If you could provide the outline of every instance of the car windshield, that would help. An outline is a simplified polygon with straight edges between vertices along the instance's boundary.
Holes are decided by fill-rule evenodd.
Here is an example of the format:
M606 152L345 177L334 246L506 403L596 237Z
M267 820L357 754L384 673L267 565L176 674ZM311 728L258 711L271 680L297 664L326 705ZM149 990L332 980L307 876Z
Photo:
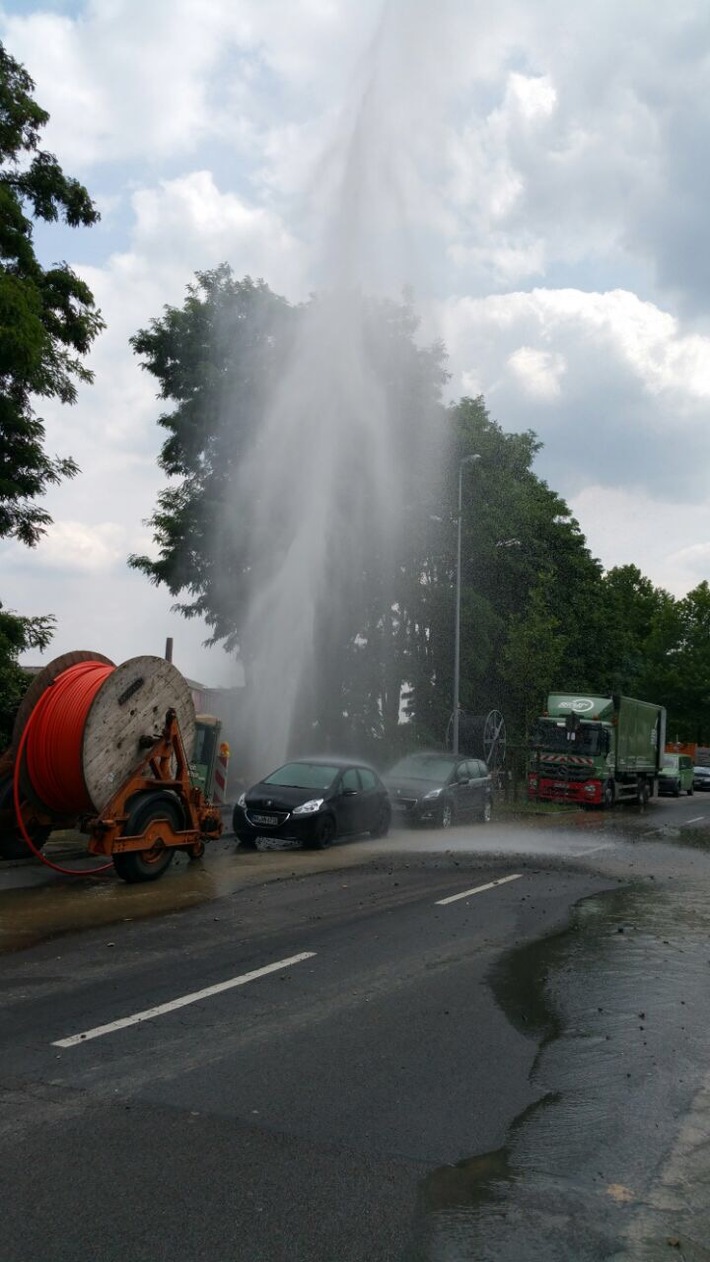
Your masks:
M662 769L670 769L677 770L679 765L679 759L677 755L663 755Z
M456 760L445 755L429 754L413 754L401 760L388 773L389 778L403 778L425 780L440 782L446 779L452 771Z
M262 783L308 789L326 790L338 774L338 767L312 762L293 762L283 766L266 777Z

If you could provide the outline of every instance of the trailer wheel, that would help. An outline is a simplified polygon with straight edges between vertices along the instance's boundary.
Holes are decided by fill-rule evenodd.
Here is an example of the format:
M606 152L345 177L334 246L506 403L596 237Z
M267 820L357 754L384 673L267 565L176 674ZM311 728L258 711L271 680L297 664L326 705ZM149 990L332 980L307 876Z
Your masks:
M184 826L183 811L177 799L163 791L142 795L137 800L129 815L123 830L123 835L132 836L143 832L153 821L161 821L165 824L167 833L181 830ZM163 874L174 858L175 847L165 844L160 839L148 850L117 853L112 856L116 874L128 883L138 883L156 880Z
M0 859L9 860L33 858L33 853L25 841L17 824L14 807L12 778L8 776L0 779ZM51 831L49 827L30 820L28 830L31 839L38 850L42 849Z

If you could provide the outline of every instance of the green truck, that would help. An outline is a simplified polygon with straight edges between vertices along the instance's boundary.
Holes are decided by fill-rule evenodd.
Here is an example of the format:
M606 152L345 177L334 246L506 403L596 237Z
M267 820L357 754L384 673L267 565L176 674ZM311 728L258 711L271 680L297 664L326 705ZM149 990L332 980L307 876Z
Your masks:
M545 711L536 721L531 735L528 774L528 797L532 800L571 802L608 809L621 800L645 803L655 792L665 744L666 712L662 706L617 695L602 696L572 692L549 694Z

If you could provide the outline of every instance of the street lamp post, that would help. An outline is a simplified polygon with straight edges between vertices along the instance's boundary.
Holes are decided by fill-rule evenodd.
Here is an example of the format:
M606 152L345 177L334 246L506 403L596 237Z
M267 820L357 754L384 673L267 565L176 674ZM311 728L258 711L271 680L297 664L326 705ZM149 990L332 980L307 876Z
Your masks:
M453 706L453 732L452 743L454 756L459 754L459 713L460 675L460 625L461 603L461 557L462 535L462 483L463 467L480 459L480 455L472 454L463 458L459 464L458 487L457 546L456 575L455 626Z

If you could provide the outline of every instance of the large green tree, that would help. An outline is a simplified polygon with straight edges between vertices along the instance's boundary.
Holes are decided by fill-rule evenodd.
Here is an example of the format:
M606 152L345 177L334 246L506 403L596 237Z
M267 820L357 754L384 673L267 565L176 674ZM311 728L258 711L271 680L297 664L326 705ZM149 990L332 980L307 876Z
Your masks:
M655 699L660 700L668 709L668 739L710 744L710 585L704 580L683 598L676 601L655 620L649 639L649 688L655 688Z
M93 225L100 217L84 185L66 176L54 156L40 148L40 136L49 116L33 98L34 84L26 70L0 45L0 538L12 537L32 547L50 524L50 516L38 501L48 486L78 472L74 459L46 452L44 421L35 408L41 400L56 399L69 404L76 399L77 383L93 379L82 360L103 324L89 288L65 262L44 267L35 250L33 230L36 221L54 222L60 220L72 227ZM3 695L7 713L22 681L12 667L21 651L46 644L50 623L46 617L35 622L18 616L13 629L12 614L5 610L0 638L0 670L12 674L16 684Z
M439 495L443 509L426 529L426 544L413 564L405 610L409 636L410 713L433 739L442 740L452 713L458 478L462 472L461 631L461 709L480 717L495 709L503 711L515 735L521 740L527 711L557 679L570 688L594 684L602 566L590 555L583 536L566 503L533 472L533 462L541 446L533 432L507 433L489 415L483 399L464 398L447 410L450 442ZM553 629L556 637L555 653L533 652L531 633L523 637L524 621L532 613L546 644ZM535 679L513 679L513 668L536 661ZM474 453L479 459L462 467L461 460Z
M259 280L237 279L225 265L196 277L181 308L169 307L131 340L135 351L159 384L159 396L168 403L158 422L168 432L159 461L169 479L151 521L158 556L133 556L130 563L176 596L184 615L204 617L215 641L240 652L247 674L247 690L258 673L264 635L273 633L274 616L253 614L277 581L303 517L313 521L313 533L301 556L301 582L291 569L282 582L309 589L314 613L311 674L301 684L293 740L362 748L398 727L401 680L400 577L411 549L410 519L423 511L441 434L432 430L445 416L438 398L445 375L441 345L422 347L416 339L417 321L409 305L349 293L318 295L294 307ZM286 623L302 594L294 589L294 603L278 616ZM312 573L312 554L320 556L321 573Z

